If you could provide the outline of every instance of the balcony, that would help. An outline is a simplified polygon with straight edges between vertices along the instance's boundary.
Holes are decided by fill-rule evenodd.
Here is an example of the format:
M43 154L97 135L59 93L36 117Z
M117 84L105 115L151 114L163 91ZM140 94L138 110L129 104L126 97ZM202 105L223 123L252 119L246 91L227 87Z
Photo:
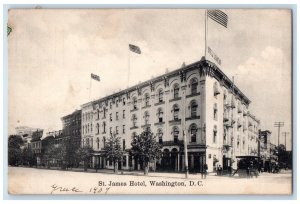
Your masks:
M175 119L168 122L173 125L177 125L181 124L181 119Z
M200 119L200 116L193 116L185 119L187 120L185 121L191 120Z
M214 88L214 96L216 96L220 94L220 92L218 88Z
M149 127L152 125L150 124L145 124L141 126L142 128Z
M238 109L238 113L242 113L242 108L239 104Z
M156 122L158 123L154 123L154 125L164 125L166 123L164 122Z
M233 126L232 122L229 120L225 122L224 121L224 126L228 128L232 128Z
M130 110L130 112L133 112L138 110L138 108L133 108L135 109Z
M181 97L177 97L175 98L168 101L171 102L181 100Z
M165 102L164 101L160 101L160 102L154 104L155 106L165 104Z
M151 107L151 105L147 105L143 107L141 108L144 109Z
M139 128L137 127L139 126L134 126L129 129L131 130Z
M179 140L175 141L163 141L162 145L163 143L163 146L180 146L184 144L184 141L182 140Z
M195 96L199 96L200 95L200 91L199 93L194 93L186 96L186 98L194 97Z
M224 114L223 115L223 121L225 122L229 120L229 115L230 114L226 113Z

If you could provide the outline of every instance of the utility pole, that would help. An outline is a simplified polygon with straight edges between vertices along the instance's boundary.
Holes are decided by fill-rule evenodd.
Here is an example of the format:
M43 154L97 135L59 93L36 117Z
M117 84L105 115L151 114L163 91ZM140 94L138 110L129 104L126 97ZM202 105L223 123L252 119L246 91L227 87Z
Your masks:
M284 126L284 122L275 122L274 125L274 127L278 127L278 147L279 145L280 131L280 127L283 127Z
M287 149L286 144L286 136L290 133L288 132L283 132L282 134L284 135L285 139L285 149Z

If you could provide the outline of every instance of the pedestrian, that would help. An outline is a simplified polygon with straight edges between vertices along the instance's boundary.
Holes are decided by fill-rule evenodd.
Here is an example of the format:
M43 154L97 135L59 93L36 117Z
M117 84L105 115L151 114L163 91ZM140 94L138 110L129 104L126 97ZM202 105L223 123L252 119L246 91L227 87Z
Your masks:
M204 172L203 170L204 178L205 179L206 179L208 167L206 163L205 163L203 168ZM203 177L202 176L202 178L203 178Z

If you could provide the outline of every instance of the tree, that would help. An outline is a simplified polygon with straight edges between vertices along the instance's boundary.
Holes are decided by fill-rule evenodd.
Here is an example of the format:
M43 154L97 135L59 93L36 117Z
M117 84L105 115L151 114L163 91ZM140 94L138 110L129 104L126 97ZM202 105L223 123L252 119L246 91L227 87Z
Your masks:
M104 147L105 155L106 159L112 161L113 161L114 165L114 171L117 175L118 171L118 162L122 159L123 153L123 152L121 149L120 141L120 137L117 137L116 134L112 134L105 144L105 149Z
M141 134L134 137L131 143L132 147L132 153L133 155L138 157L139 159L143 161L144 169L144 174L148 176L149 166L149 162L153 162L154 160L159 158L161 155L161 147L157 141L156 143L156 138L150 130L147 130L141 133Z
M22 162L23 164L31 166L36 165L36 157L34 153L31 149L32 148L25 147L22 151Z
M93 150L92 148L88 146L83 146L85 147L81 147L77 149L76 153L76 157L78 162L82 162L83 160L84 164L84 171L87 171L88 163L90 159L92 156Z
M22 152L21 148L24 144L24 142L21 136L17 135L10 135L8 139L8 164L11 165L15 166L19 165L22 161Z

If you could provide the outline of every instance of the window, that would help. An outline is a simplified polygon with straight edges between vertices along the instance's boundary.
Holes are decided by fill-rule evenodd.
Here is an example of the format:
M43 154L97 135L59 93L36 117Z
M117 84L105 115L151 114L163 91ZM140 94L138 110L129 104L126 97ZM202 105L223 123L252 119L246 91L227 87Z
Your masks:
M133 132L132 135L132 139L133 139L137 136L136 132Z
M123 99L123 105L125 105L126 104L125 99L124 97Z
M136 115L134 113L132 116L133 127L136 127L137 119Z
M90 125L88 123L88 133L90 129Z
M103 133L106 133L106 124L107 123L103 122Z
M220 95L220 93L217 82L215 82L213 87L214 91L214 96L217 96L219 93Z
M106 145L106 139L104 135L103 140L103 146L105 149Z
M174 120L178 120L179 118L179 108L177 104L176 103L173 107L173 112Z
M91 147L93 147L93 138L91 138Z
M215 124L213 131L213 143L216 143L217 141L217 127Z
M217 116L218 108L217 110L217 105L215 102L213 111L214 119L215 120L217 120Z
M119 134L118 127L117 125L116 127L116 134L118 135Z
M137 108L137 98L135 96L133 99L133 109L136 110Z
M149 94L145 94L145 106L149 106L150 104L150 99Z
M99 134L100 131L99 124L98 122L96 126L97 130L97 134Z
M91 126L91 132L93 132L93 125L91 124L90 128Z
M110 121L112 121L112 113L110 113L109 116L110 117Z
M157 102L163 102L163 91L161 88L158 93L158 97L159 101Z
M112 102L110 102L110 109L112 109Z
M90 144L89 143L89 138L87 138L86 141L86 146L90 147L89 146Z
M197 93L197 89L198 83L196 78L193 78L191 81L191 94L196 94Z
M116 120L118 120L118 112L116 112Z
M179 86L180 85L176 84L174 86L174 98L179 98Z
M162 108L159 108L158 111L158 115L159 123L163 122L163 113Z
M244 139L242 145L243 143L243 148L245 151L245 141Z
M103 107L103 118L106 118L106 109L107 108Z
M119 101L117 99L116 101L116 107L118 107L118 105Z
M178 143L178 141L179 131L177 127L174 127L173 129L173 133L174 143Z
M112 127L110 127L110 135L112 135Z
M96 141L97 143L97 149L101 148L100 147L100 141L98 137Z
M159 140L159 144L162 144L163 142L163 131L160 129L158 129L158 131L157 135Z
M125 146L126 142L125 144L125 139L123 139L123 151L125 151L126 145Z
M97 109L97 119L101 118L100 117L100 111L101 110Z
M192 101L191 104L191 117L193 118L197 116L197 109L198 105L197 105L196 101Z
M197 130L197 126L194 124L192 124L190 128L191 138L191 142L194 143L196 142Z
M123 110L123 119L125 119L125 110Z
M145 125L149 124L149 116L150 118L148 111L147 111L144 113Z
M84 129L85 131L84 127L85 126L82 126L82 130L84 134Z
M123 125L123 128L122 132L125 133L125 125Z

